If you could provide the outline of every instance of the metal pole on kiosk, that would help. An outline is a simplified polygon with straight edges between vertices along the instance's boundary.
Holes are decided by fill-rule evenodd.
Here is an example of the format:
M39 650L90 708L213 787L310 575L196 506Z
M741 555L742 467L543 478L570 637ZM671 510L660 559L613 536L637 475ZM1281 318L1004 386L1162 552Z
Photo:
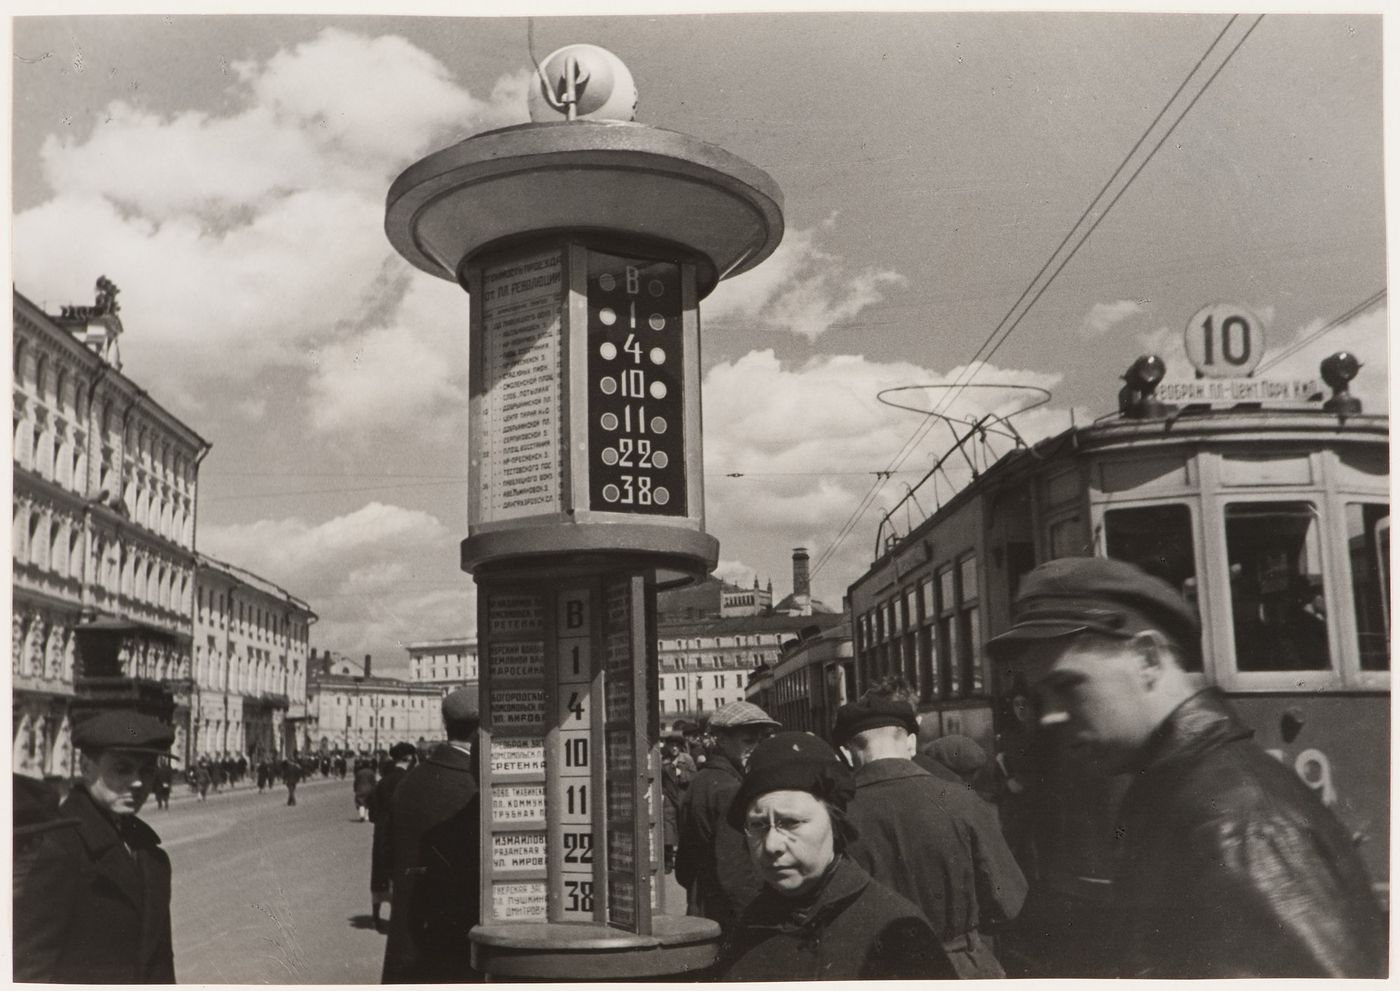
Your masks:
M461 564L477 582L482 724L480 736L482 877L479 893L482 923L472 931L474 965L495 979L600 981L699 974L714 963L720 933L714 922L662 911L656 591L702 578L718 563L718 542L704 530L698 303L722 278L749 270L773 252L783 234L782 195L766 172L692 136L630 122L637 95L626 67L606 49L574 44L546 58L530 96L532 122L476 135L416 162L393 183L387 198L386 231L395 248L418 268L461 284L471 296L469 342L471 408L469 523Z

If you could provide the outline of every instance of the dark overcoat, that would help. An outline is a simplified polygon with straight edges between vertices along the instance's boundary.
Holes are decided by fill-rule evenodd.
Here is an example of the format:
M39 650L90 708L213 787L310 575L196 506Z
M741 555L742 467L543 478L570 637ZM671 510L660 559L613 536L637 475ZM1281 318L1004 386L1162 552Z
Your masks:
M1122 948L1121 976L1140 978L1228 978L1383 977L1387 967L1386 932L1362 862L1342 825L1295 773L1259 748L1216 690L1208 689L1183 702L1156 731L1124 800L1119 825L1121 868L1115 880L1116 945Z
M83 785L78 784L60 807L62 815L75 821L76 827L47 831L21 875L17 872L14 896L14 980L22 982L107 984L111 983L175 983L170 917L171 867L156 832L136 817L112 817L97 806Z
M951 979L957 976L916 905L877 882L848 857L841 856L815 896L800 900L785 896L766 886L743 914L735 930L724 940L718 974L725 982L883 979L896 980Z
M964 977L997 978L1005 974L977 933L987 925L1015 918L1024 903L1028 885L1002 834L993 809L965 785L938 778L908 759L887 758L868 762L855 771L857 789L846 813L858 834L847 852L873 876L918 905Z
M406 772L394 791L389 843L393 858L391 914L382 983L464 983L480 981L480 975L471 968L469 930L479 922L480 854L479 798L474 757L449 744L440 744L423 762Z
M371 865L371 892L388 892L392 869L392 834L393 796L398 785L407 773L407 769L392 763L386 770L374 789L369 804L370 817L374 824Z
M688 914L712 919L728 930L763 886L750 860L742 832L727 823L726 815L742 781L742 774L723 753L714 752L692 779L679 812L679 839L676 867L676 879L687 888Z

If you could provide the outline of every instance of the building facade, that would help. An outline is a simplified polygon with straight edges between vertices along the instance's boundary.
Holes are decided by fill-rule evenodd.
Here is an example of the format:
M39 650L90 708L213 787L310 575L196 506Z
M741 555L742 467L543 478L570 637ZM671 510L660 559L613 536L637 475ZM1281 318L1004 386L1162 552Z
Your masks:
M408 679L411 683L434 685L444 695L460 686L479 683L479 656L477 640L472 636L452 639L423 641L408 644L409 662Z
M813 615L809 616L752 616L726 617L667 623L658 627L658 701L663 731L673 728L678 720L701 721L729 702L745 699L750 673L761 665L774 666L787 642L797 640L805 630L809 633L840 624L841 616Z
M109 692L147 692L176 723L180 748L190 712L192 615L195 585L195 517L199 465L211 446L120 371L117 288L103 278L94 305L65 307L58 317L46 313L20 293L14 292L13 347L12 662L13 770L32 776L67 775L74 771L71 730L74 703ZM79 649L100 641L104 649Z
M197 555L191 710L187 761L206 755L212 758L245 755L252 759L288 756L297 749L299 723L306 721L310 626L318 619L308 604L280 587L241 568L201 554Z
M372 660L367 654L363 665L329 651L317 658L313 649L307 702L308 717L304 724L301 749L310 752L346 751L363 755L388 750L394 743L405 742L421 747L443 738L441 710L442 690L437 685L372 675Z

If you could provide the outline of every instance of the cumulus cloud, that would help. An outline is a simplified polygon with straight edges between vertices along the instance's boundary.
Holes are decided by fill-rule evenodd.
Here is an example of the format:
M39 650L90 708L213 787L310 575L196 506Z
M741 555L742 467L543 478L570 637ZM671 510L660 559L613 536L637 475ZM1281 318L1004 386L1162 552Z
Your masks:
M49 306L92 299L91 281L103 273L120 285L127 370L184 413L235 403L244 387L270 367L302 369L315 378L308 394L319 399L332 392L325 377L336 369L354 373L357 353L374 359L378 385L402 383L425 371L430 332L413 327L425 304L383 234L383 195L394 175L416 157L474 132L525 118L525 70L503 77L483 99L456 84L446 66L400 37L369 37L329 28L311 40L277 53L265 61L237 63L226 115L191 112L160 116L130 102L114 102L86 138L47 138L41 154L53 197L14 218L14 280L19 291ZM368 406L381 416L421 412L422 403L390 402L381 386ZM358 425L344 410L326 409L313 418L322 430ZM427 403L449 396L452 373L429 372ZM345 86L346 79L374 78L372 87Z
M1081 335L1090 338L1101 337L1131 317L1143 312L1145 308L1139 301L1121 299L1111 302L1096 303L1085 317L1081 325Z
M438 519L421 511L373 502L351 513L316 523L297 517L266 519L244 524L200 525L199 550L259 574L305 599L320 618L312 630L312 643L354 655L373 653L392 662L403 659L403 645L411 641L464 634L474 630L475 592L471 580L458 570L456 539Z
M907 282L898 272L876 268L854 269L843 258L819 248L819 231L835 224L835 218L830 219L819 229L789 230L774 254L755 270L722 282L704 304L704 318L709 325L739 324L787 331L814 341L839 323L853 319L866 308L882 301L886 290Z
M905 362L879 363L857 355L823 356L801 364L785 364L769 349L713 366L703 383L708 528L720 539L722 552L742 551L742 561L729 558L725 577L746 582L774 580L775 596L791 591L791 549L807 546L814 566L867 495L875 496L858 526L814 578L814 594L836 609L848 583L869 565L878 518L916 482L952 442L946 424L935 422L891 479L880 479L925 420L917 414L891 408L875 398L885 388L956 383L963 368L940 372ZM1005 389L966 389L946 412L967 419L992 411L1010 416L1025 400L1026 393ZM924 486L908 510L914 523L971 476L966 462L959 456L949 461L947 474ZM1029 443L1068 426L1069 411L1047 407L1011 419ZM989 367L978 373L977 382L1055 387L1060 375ZM981 468L1010 449L1014 441L994 430L966 448ZM900 392L901 403L926 411L950 390L933 388ZM901 533L907 528L903 508L896 516Z
M435 432L440 439L463 435L467 405L467 347L468 299L459 286L416 272L408 276L408 288L389 319L326 346L312 355L311 395L313 402L310 422L317 431L366 437L372 431L412 422L423 432Z

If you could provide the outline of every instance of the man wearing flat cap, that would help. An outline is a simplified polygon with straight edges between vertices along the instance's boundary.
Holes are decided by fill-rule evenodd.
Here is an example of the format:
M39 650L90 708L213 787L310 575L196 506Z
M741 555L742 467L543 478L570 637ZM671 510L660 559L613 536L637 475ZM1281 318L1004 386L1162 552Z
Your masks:
M1040 731L1059 736L1068 752L1111 772L1134 775L1119 813L1118 867L1113 892L1121 976L1138 978L1383 977L1387 967L1386 937L1364 867L1341 825L1292 771L1257 746L1217 689L1198 690L1186 671L1200 669L1200 634L1195 612L1172 587L1128 563L1100 558L1071 558L1048 561L1023 577L1012 627L987 644L994 661L1016 667L1038 703Z
M381 983L478 983L482 976L471 967L469 930L479 923L480 853L479 797L474 745L480 722L477 686L462 686L443 699L442 715L447 741L434 748L423 761L404 773L392 796L388 843L392 853L392 902Z
M1026 880L1004 840L992 808L966 786L936 777L910 759L918 728L914 707L902 679L886 679L837 711L832 742L847 749L855 766L855 793L847 812L858 836L850 845L850 856L876 879L920 906L960 978L1000 978L1006 975L981 931L1018 916L1027 892Z
M742 832L724 820L743 777L743 769L752 750L780 725L757 705L739 699L715 711L707 726L716 744L691 782L679 814L679 841L676 862L676 878L687 890L687 915L713 919L725 931L732 927L745 906L758 894L762 884L749 858Z
M76 724L72 740L80 756L80 777L59 809L62 816L76 821L76 828L48 832L16 885L14 901L14 980L22 982L103 984L175 982L170 919L171 867L157 834L136 816L152 789L158 756L168 754L175 735L169 726L156 718L131 710L108 710Z

